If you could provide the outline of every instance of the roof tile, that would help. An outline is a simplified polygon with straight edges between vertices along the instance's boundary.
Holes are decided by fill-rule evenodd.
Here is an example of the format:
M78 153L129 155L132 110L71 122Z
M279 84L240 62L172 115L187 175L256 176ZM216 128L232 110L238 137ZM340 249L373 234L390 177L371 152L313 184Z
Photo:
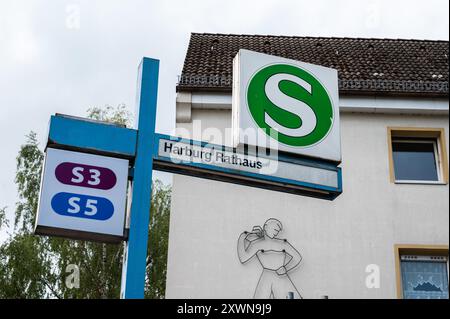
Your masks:
M179 83L177 87L177 91L190 90L213 90L230 91L232 83L232 61L239 49L246 49L338 69L340 92L346 94L360 93L401 94L420 94L444 96L448 96L449 63L448 56L448 41L388 39L340 38L329 38L261 35L237 35L198 33L192 33Z

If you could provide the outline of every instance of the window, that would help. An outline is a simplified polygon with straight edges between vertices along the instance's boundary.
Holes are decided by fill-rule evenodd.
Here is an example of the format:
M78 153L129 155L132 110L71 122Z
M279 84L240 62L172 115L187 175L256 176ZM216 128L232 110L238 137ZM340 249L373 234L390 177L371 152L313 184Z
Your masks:
M397 138L392 141L392 153L394 166L395 181L439 181L439 170L436 140L401 139Z
M449 299L448 287L449 283L448 272L448 245L435 245L431 246L425 245L395 245L396 263L397 285L398 298L411 299Z
M400 128L388 128L389 145L390 155L390 167L391 181L397 183L415 183L446 184L448 179L448 166L446 157L444 132L440 129Z
M404 299L448 299L448 284L447 261L447 257L442 256L401 255L401 273L403 296Z

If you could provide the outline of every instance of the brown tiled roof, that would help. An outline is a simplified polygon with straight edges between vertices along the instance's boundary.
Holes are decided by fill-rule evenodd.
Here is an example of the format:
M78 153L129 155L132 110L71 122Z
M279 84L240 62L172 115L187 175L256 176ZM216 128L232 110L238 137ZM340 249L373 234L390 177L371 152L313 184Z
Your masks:
M449 52L448 41L381 39L301 37L288 36L251 35L203 34L192 33L183 68L177 87L178 91L206 90L221 91L230 91L232 83L232 61L239 49L247 49L338 69L340 94L397 94L439 96L448 96L449 62L448 56Z

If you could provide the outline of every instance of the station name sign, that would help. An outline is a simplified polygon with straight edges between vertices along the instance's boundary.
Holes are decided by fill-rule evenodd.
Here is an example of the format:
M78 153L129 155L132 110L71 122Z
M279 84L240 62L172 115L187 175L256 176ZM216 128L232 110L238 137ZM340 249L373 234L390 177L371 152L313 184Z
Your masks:
M215 149L214 147L207 147L196 145L191 145L185 142L178 142L162 139L160 141L160 149L158 153L161 156L169 157L174 161L190 161L198 163L212 164L213 165L245 170L247 168L251 171L252 167L255 171L260 170L270 162L270 160L265 161L257 157L249 156L242 154L234 153Z
M318 196L322 198L333 199L341 192L341 172L339 168L329 163L309 160L282 154L273 155L245 153L237 149L219 145L158 134L156 134L155 140L154 165L156 169L189 175L196 176L248 185L250 183L254 186L269 189L280 190L314 196Z

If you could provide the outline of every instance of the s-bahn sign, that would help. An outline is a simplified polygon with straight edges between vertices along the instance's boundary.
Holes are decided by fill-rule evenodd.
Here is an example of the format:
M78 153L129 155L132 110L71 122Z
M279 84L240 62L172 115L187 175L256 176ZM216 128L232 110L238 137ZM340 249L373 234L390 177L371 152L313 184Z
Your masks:
M338 95L338 83L337 70L333 69L246 50L240 50L233 62L233 96L232 115L234 146L239 148L245 144L265 147L269 144L268 139L281 151L327 160L339 163L341 159L339 118Z
M239 87L232 97L239 100L233 104L233 128L257 128L259 134L268 134L282 152L269 152L243 145L245 137L236 132L236 148L155 133L156 106L158 86L159 60L144 58L139 67L138 74L136 129L65 115L51 116L40 194L35 233L104 242L126 242L123 260L121 298L143 298L144 294L148 233L150 217L152 177L153 169L256 187L332 200L342 192L342 175L339 167L340 151L337 103L337 80L335 71L241 50L234 67L239 66L235 79L246 88ZM259 140L250 140L248 145L259 146Z
M105 242L118 242L122 240L125 220L125 208L128 173L128 160L56 149L47 147L41 181L41 187L35 233L39 234L54 235L73 238L95 240Z

